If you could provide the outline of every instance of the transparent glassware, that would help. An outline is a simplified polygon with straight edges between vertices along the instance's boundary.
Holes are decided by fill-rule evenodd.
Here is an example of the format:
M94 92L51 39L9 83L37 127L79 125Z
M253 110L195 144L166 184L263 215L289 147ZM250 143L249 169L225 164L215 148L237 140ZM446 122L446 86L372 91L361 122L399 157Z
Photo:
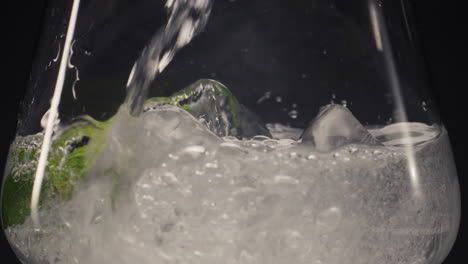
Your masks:
M442 263L455 241L460 217L460 198L458 182L447 134L432 100L408 1L345 0L263 1L258 0L170 1L160 0L66 1L50 0L29 86L18 121L17 136L11 146L2 186L2 224L10 243L22 263L204 263Z

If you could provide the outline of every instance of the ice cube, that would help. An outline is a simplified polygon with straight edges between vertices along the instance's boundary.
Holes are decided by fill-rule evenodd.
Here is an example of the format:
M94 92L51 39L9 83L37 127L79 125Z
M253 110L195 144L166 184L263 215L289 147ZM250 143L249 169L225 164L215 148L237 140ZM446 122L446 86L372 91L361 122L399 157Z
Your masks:
M321 108L318 116L314 119L306 130L301 135L302 142L307 143L312 143L318 151L329 151L351 143L356 143L376 145L381 145L381 143L372 136L367 130L353 115L349 110L349 109L341 105L331 104Z
M213 80L203 79L197 81L186 88L168 97L151 98L145 104L144 111L157 108L161 105L168 104L176 105L189 112L203 123L213 132L219 136L233 136L239 138L250 138L258 135L271 136L265 125L258 116L239 103L232 93L222 84Z

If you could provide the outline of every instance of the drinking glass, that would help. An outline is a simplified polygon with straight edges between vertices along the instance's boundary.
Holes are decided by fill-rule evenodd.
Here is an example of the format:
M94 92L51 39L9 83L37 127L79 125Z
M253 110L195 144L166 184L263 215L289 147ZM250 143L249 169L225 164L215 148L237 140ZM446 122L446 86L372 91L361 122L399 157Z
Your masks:
M49 0L28 88L19 114L16 138L11 145L2 185L1 214L4 231L18 258L24 263L313 263L317 264L378 263L439 264L447 256L456 238L460 219L460 192L448 136L431 95L409 1L371 0L100 0Z

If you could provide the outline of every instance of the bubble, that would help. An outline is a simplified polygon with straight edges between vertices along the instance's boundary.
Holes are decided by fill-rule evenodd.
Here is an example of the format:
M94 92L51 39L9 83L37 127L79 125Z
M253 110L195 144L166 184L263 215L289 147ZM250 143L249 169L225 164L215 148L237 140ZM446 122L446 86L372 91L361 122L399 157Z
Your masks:
M374 155L379 155L383 154L383 152L379 150L376 150L374 151L373 152Z
M286 246L292 249L298 249L302 247L302 235L298 230L290 229L292 230L287 230L284 232L283 237L285 245Z
M274 182L278 184L299 184L299 182L298 180L291 177L287 175L276 175L274 178Z
M282 97L280 96L276 96L275 100L277 101L275 102L281 103L282 101Z
M350 147L349 149L349 153L352 154L356 153L358 150L358 148L354 147Z
M209 162L205 164L205 165L206 168L210 168L214 169L218 168L218 164L215 162Z
M178 156L171 153L170 154L169 152L168 157L174 160L178 160L180 158Z
M187 153L194 154L200 154L205 152L206 150L204 146L197 145L195 146L189 146L185 148L184 149L183 151Z
M318 215L317 219L316 226L319 231L326 232L330 232L336 229L339 225L341 221L342 215L340 208L336 207L337 206L333 206L323 211Z

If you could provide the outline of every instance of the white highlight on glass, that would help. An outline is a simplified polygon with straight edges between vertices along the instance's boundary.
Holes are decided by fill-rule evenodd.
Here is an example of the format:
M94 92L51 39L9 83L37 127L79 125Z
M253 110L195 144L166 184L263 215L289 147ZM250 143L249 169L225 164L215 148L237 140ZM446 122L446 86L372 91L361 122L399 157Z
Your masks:
M72 85L72 93L73 97L76 101L77 97L76 96L76 91L75 89L76 83L80 80L79 75L79 71L76 65L72 64L71 61L72 57L74 53L74 46L76 42L76 40L72 40L74 41L71 43L69 59L68 60L68 67L75 70L75 80Z
M414 142L411 137L408 121L401 91L400 82L396 68L391 45L385 25L384 17L373 0L369 1L370 16L377 45L378 50L382 52L383 58L387 71L388 81L389 81L395 104L395 111L394 116L396 122L401 122L401 131L405 138L409 139L408 144L405 144L405 151L408 169L412 188L413 188L413 196L418 198L422 197L422 193L420 185L418 168L417 168L416 163L414 146Z
M61 47L59 42L58 44L58 49L56 57L53 59L53 62L57 62L59 58L61 50Z
M382 27L380 26L376 8L371 2L370 7L370 15L373 32L376 43L376 46L379 51L383 51L382 38L380 28Z
M51 102L51 104L45 130L44 139L41 147L41 151L35 175L31 200L31 216L36 228L40 225L38 213L38 207L41 189L51 143L51 141L54 125L58 117L58 108L60 101L66 74L67 62L70 55L70 50L76 24L80 0L74 0L71 13L62 55L59 71L56 84Z

